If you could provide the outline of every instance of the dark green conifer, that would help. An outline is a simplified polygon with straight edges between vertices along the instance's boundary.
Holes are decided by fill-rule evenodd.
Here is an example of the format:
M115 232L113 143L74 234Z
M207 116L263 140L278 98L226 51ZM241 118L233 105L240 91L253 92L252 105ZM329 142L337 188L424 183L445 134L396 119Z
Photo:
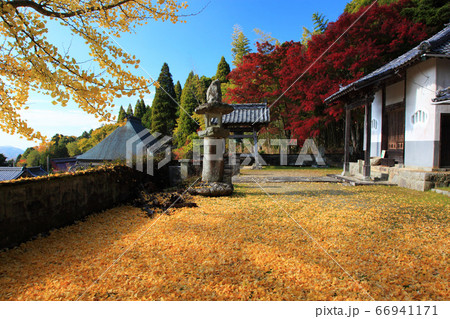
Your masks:
M175 128L177 107L176 98L172 76L167 63L164 63L162 67L161 72L158 78L158 82L159 86L156 89L155 96L152 104L151 129L151 133L158 132L165 135L171 136L174 128Z
M177 124L177 134L175 137L178 148L185 145L187 137L196 131L199 127L197 123L191 117L194 112L195 108L199 105L196 95L198 91L199 86L199 82L198 77L191 71L186 81L182 91L180 104L182 108L180 111L180 115Z
M178 80L174 88L175 92L176 98L175 98L178 103L180 103L181 99L182 89L182 87L179 81Z
M123 107L124 106L121 106L119 112L117 122L119 123L125 120L127 114L126 113Z
M152 114L152 109L150 107L146 107L146 111L143 117L142 118L141 123L142 121L143 126L150 130L151 130L152 124L151 126Z
M130 103L127 109L127 112L126 112L128 116L132 116L134 114L133 109L131 105Z
M226 61L224 57L225 56L222 56L217 68L215 79L219 79L221 82L222 83L226 83L228 82L227 77L230 72L230 66Z
M144 99L138 99L136 103L134 112L134 116L140 119L142 119L144 115L146 112L146 106L144 101L142 100Z

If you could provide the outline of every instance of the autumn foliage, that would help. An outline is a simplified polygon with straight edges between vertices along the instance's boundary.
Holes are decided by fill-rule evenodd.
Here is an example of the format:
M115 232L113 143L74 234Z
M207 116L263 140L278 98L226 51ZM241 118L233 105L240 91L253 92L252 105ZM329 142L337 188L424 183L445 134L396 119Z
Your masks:
M76 300L82 296L81 300L372 300L448 300L450 296L448 262L448 199L444 196L428 192L423 193L395 187L374 186L350 187L339 184L313 183L265 184L262 190L256 185L237 185L234 196L216 199L193 197L199 207L170 210L170 215L157 215L151 219L139 208L122 206L88 217L86 221L53 231L48 237L34 240L9 251L0 252L0 300ZM130 249L96 282L99 276L131 245ZM309 236L291 219L296 220L314 239ZM335 259L348 273L344 272L331 258Z
M54 105L66 106L71 99L83 110L103 120L113 118L110 111L114 104L114 99L124 96L149 93L150 80L134 74L134 69L139 67L140 61L134 56L129 54L116 44L110 35L118 37L124 32L130 32L137 25L143 25L150 19L177 22L179 18L176 12L187 7L186 3L178 3L172 0L160 1L138 0L97 0L87 1L54 0L50 1L0 1L0 35L5 41L0 47L0 129L10 134L17 133L30 139L44 139L40 132L35 132L20 115L22 110L27 108L26 103L31 93L36 92L49 95ZM86 44L91 60L85 63L50 41L48 36L49 30L64 30L83 40Z
M293 41L274 46L267 43L258 44L258 52L245 55L243 64L233 70L229 76L233 86L227 93L227 101L242 102L261 102L266 98L271 106L272 129L284 130L286 137L295 137L302 141L309 137L317 137L326 126L341 119L344 105L324 106L323 99L339 90L339 85L345 85L372 71L408 50L427 36L425 25L413 22L400 14L402 7L410 1L403 0L388 6L375 4L371 7L365 7L353 14L343 13L336 22L329 23L324 33L313 35L306 46Z

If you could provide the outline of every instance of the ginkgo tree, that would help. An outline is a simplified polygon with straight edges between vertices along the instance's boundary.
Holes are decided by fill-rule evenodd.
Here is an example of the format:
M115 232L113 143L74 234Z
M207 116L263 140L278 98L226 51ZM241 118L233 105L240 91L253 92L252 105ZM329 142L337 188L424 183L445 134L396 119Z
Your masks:
M114 104L114 99L149 93L150 80L132 73L133 68L139 68L140 61L120 47L111 36L119 37L121 33L132 31L135 26L145 24L149 20L170 21L174 23L181 21L178 12L187 8L187 4L171 0L83 0L79 1L67 0L0 0L0 129L9 134L19 134L29 139L44 139L40 132L35 131L20 115L21 110L28 108L26 102L32 92L49 95L55 105L66 106L71 99L84 111L94 115L102 120L113 119L110 111ZM86 43L91 57L90 64L84 63L60 48L49 40L49 25L53 26L58 23L66 30Z

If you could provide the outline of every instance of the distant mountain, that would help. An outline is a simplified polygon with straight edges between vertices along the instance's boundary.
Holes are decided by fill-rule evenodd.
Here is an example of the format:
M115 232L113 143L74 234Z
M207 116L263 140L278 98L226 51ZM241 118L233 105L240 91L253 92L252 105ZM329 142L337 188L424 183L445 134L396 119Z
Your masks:
M11 159L16 159L18 155L22 154L25 151L23 150L15 147L9 146L0 146L0 153L1 153L6 156L8 160Z

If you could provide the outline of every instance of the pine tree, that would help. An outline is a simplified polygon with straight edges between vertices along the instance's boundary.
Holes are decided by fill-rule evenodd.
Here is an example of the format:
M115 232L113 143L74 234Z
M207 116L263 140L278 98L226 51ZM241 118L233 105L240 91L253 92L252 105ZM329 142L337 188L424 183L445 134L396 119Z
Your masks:
M142 118L146 112L146 106L144 101L142 100L144 99L138 99L136 105L135 104L134 116L140 119L142 119Z
M242 29L239 25L235 25L234 30L232 36L232 47L231 51L232 51L233 60L232 62L235 67L239 66L242 62L243 60L243 56L251 52L251 51L248 38L243 33Z
M126 112L128 116L132 116L134 114L133 109L131 105L130 103L127 109L127 112Z
M126 113L123 107L124 106L121 106L119 112L117 122L119 123L124 121L126 117L127 114Z
M230 72L230 67L223 56L222 56L220 61L218 65L216 73L215 78L220 80L221 83L226 83L228 82L227 77Z
M181 147L185 145L187 137L193 133L197 131L198 125L191 117L194 112L195 108L199 105L197 95L199 84L198 77L191 71L186 81L182 91L181 100L181 104L182 110L180 110L180 115L177 122L176 136L175 137L178 147Z
M158 80L158 85L156 89L155 96L152 104L151 131L152 133L157 132L169 136L171 136L175 126L176 120L177 104L175 98L176 97L172 77L167 63L164 63L161 70Z

